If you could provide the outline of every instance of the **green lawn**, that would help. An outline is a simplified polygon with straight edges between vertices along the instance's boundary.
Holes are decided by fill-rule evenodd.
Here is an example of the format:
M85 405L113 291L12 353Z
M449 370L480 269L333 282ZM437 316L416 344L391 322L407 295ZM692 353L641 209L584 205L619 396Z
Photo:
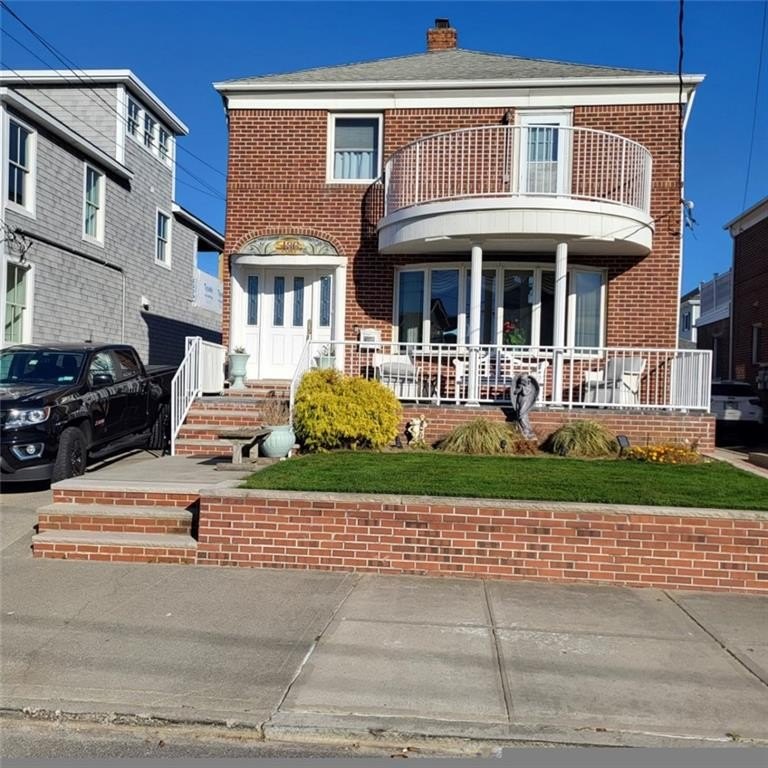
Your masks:
M265 489L337 492L380 493L513 499L570 501L762 510L768 510L768 481L720 462L691 465L655 465L619 460L582 460L557 458L460 456L435 453L381 453L360 451L316 454L278 463L252 475L243 487Z

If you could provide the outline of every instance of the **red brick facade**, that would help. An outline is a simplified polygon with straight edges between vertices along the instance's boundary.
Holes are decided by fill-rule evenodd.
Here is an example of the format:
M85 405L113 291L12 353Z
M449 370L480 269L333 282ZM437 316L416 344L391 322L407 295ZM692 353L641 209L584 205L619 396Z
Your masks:
M381 328L384 339L391 338L394 268L407 262L440 260L440 257L395 257L378 254L375 226L383 213L381 186L326 183L328 110L232 109L229 113L229 169L225 251L232 254L254 237L267 234L309 235L329 240L348 261L345 338L354 338L354 326ZM655 224L652 252L645 257L572 257L569 263L603 267L608 270L607 309L607 345L675 347L679 267L679 178L677 166L677 105L659 105L574 107L573 126L609 131L642 143L653 153L651 211ZM422 136L462 128L499 124L508 109L500 108L400 109L383 111L383 154L385 162L398 148ZM224 266L224 341L229 342L230 274L228 257ZM514 261L526 261L525 254L515 254ZM548 260L539 254L535 261Z

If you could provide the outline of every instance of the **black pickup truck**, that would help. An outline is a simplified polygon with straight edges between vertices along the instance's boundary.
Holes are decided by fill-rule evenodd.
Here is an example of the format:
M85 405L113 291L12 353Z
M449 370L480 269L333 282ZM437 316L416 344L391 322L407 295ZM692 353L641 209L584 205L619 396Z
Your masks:
M171 381L176 369L163 366L146 369L133 347L126 345L85 345L53 344L11 346L0 351L0 423L2 434L0 453L0 478L2 482L55 481L83 474L89 458L98 458L125 448L142 446L158 450L165 449L169 438Z

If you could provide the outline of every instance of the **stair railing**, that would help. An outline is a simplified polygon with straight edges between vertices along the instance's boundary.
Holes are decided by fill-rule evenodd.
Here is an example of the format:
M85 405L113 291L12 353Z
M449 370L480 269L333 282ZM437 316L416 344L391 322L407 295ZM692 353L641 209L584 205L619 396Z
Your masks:
M296 392L300 382L304 374L311 366L312 359L311 352L313 343L310 335L306 341L300 356L290 384L289 403L290 421L293 422L293 416Z
M176 455L176 442L178 434L195 399L201 394L202 376L201 356L202 342L202 337L186 337L186 351L185 356L172 380L171 391L171 455Z

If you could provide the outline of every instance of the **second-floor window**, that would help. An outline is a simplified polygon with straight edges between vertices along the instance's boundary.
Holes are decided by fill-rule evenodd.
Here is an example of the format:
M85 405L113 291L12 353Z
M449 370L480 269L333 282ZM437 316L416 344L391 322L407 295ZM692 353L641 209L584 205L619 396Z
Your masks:
M84 212L83 235L88 239L103 241L104 231L104 175L90 166L86 166L85 173L84 206Z
M139 115L140 109L138 104L130 98L128 104L128 108L127 129L129 134L135 137L137 135L139 128Z
M10 119L8 130L9 140L7 201L31 212L33 208L33 187L32 183L34 156L34 135L31 130L16 120Z
M156 225L156 254L155 258L156 262L170 268L170 217L161 211L158 211Z
M377 115L336 116L331 117L330 143L331 151L329 174L329 181L372 181L380 176L380 163L381 117Z
M158 150L159 156L163 161L168 161L169 157L169 147L170 135L164 128L160 127L158 133Z
M155 120L149 115L145 113L144 120L144 133L143 137L144 145L151 150L153 149L155 138Z

